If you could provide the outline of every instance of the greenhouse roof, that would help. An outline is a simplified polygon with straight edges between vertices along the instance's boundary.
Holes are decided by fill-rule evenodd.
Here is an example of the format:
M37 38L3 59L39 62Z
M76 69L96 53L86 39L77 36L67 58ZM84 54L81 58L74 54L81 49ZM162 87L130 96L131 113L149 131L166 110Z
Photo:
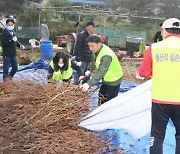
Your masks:
M97 1L83 0L68 0L69 2L82 5L82 4L89 5L102 6L110 6L110 4L103 1Z

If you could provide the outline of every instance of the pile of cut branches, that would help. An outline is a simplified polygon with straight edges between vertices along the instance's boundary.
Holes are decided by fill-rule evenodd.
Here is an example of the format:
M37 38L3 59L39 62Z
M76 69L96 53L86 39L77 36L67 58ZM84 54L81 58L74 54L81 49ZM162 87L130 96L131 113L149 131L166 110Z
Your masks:
M0 93L1 91L0 100L0 153L53 153L80 153L84 154L97 153L105 153L110 150L109 141L106 140L102 141L98 133L92 132L77 126L81 118L89 113L89 100L92 94L83 93L79 91L79 87L75 85L67 83L45 84L39 84L39 83L23 79L19 81L9 81L0 84Z

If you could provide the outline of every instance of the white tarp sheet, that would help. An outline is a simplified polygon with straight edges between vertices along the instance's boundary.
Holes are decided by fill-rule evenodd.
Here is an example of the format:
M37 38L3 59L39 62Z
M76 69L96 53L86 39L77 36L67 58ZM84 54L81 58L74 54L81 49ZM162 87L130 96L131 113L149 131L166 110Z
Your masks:
M96 131L100 131L108 129L124 129L136 139L140 138L144 136L150 132L151 122L151 91L150 93L151 85L152 80L150 80L124 93L119 95L113 99L107 102L100 106L85 117L84 117L79 125L80 126L84 127L84 128Z

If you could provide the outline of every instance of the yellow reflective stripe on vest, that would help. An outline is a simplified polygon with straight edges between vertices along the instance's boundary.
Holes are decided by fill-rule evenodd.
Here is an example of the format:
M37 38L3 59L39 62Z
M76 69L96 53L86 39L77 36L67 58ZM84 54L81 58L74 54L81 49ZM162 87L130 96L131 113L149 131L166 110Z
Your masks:
M103 81L111 82L116 81L121 78L123 74L121 66L119 61L117 57L113 51L107 46L103 44L103 47L100 51L96 59L96 63L95 63L97 70L99 67L101 59L104 55L108 55L112 57L112 61L107 72L106 73L103 79L105 80Z
M56 71L55 72L54 65L53 61L50 62L50 66L52 67L54 71L52 79L53 79L57 81L63 80L64 79L68 79L72 76L73 70L71 66L71 61L69 58L68 64L69 62L68 66L68 70L63 72L62 74L60 70Z
M172 36L171 36L160 42L156 43L152 45L153 68L152 93L152 97L153 99L161 102L165 101L166 102L180 102L180 89L179 91L180 85L180 38Z

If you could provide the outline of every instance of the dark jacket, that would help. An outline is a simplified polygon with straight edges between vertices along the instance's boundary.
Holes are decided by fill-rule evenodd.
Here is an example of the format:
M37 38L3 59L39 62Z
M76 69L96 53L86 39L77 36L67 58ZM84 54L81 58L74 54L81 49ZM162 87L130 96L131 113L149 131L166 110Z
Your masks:
M15 36L14 32L12 35L8 33L10 32L7 31L7 29L3 29L5 30L3 31L1 36L2 50L2 56L7 56L12 57L16 56L17 52L16 54L16 47L20 47L20 45L18 42L17 44L17 40L15 43L12 39L14 35Z
M87 30L86 30L82 32L77 35L77 39L75 47L75 53L74 55L76 56L76 60L78 61L91 62L92 58L92 54L90 50L89 51L89 47L87 41L87 37L89 36L89 32L88 34Z
M162 41L163 39L161 33L161 31L159 31L155 34L154 41L155 42Z

